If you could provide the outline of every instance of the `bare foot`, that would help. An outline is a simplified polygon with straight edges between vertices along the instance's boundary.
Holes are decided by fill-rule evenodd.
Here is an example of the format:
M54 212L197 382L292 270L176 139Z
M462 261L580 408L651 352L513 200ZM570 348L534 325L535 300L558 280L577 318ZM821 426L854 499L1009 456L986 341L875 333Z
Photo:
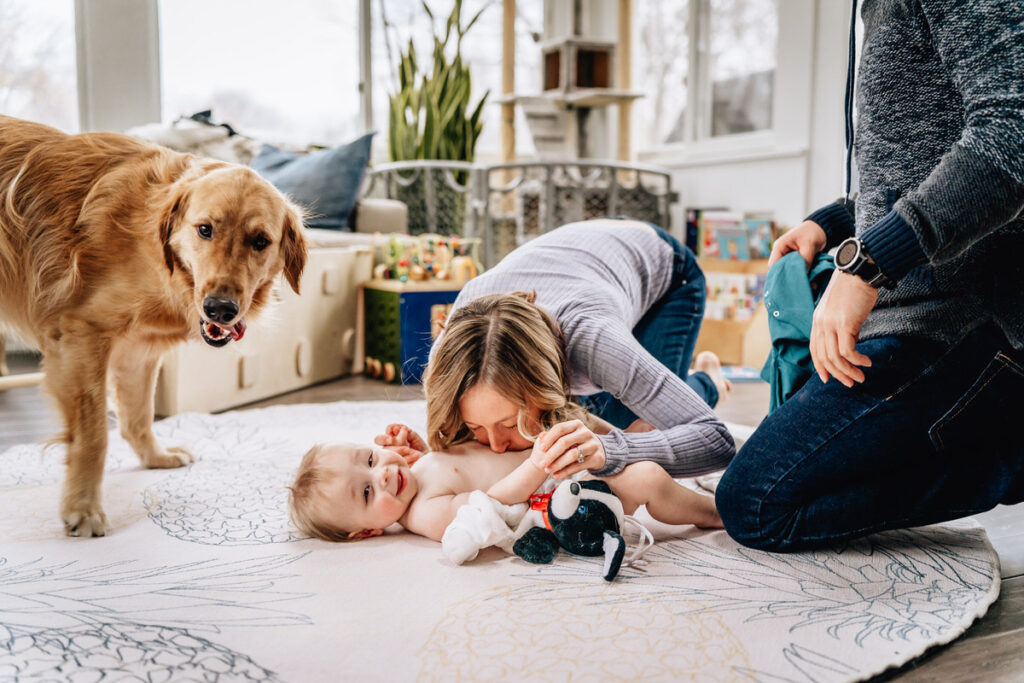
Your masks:
M694 526L700 529L720 529L725 527L717 510L714 497L701 494L702 499L700 509L701 515L699 519L694 522Z
M703 351L697 355L694 364L694 370L703 372L709 376L717 388L719 396L718 403L724 402L732 388L731 382L724 378L720 361L716 354L710 351Z

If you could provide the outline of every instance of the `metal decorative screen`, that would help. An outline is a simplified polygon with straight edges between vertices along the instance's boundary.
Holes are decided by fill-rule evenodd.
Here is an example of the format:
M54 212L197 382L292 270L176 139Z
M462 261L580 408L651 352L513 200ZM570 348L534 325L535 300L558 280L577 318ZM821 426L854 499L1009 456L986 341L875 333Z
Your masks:
M577 160L560 162L550 161L513 163L484 166L457 162L427 161L391 163L377 166L369 172L365 195L399 199L409 206L409 229L412 234L431 232L483 238L483 258L487 267L494 265L507 253L530 239L566 223L605 216L624 216L669 227L669 206L677 200L668 171L659 168L606 161Z

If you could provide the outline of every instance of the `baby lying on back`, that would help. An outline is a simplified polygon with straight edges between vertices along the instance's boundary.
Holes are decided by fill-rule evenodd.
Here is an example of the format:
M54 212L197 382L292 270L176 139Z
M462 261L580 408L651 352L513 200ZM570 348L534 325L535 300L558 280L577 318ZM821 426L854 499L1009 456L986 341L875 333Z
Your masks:
M303 458L291 490L290 510L293 521L304 534L331 541L347 541L379 535L395 522L411 532L439 541L472 490L482 490L505 506L526 502L548 476L543 433L531 451L496 453L475 442L461 444L444 453L430 453L418 458L413 450L405 457L391 449L374 445L336 444L314 446ZM713 497L689 490L676 482L659 464L644 461L631 464L615 475L601 478L621 500L625 514L631 514L642 504L653 518L668 524L722 528Z

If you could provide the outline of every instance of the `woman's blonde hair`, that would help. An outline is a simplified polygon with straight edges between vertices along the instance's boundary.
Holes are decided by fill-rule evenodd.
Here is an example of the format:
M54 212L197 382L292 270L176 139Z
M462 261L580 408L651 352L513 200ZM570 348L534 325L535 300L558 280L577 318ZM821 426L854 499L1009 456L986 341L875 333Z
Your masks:
M586 418L586 411L569 399L569 378L563 336L556 322L535 303L536 293L515 292L481 296L454 310L445 324L443 334L425 373L424 384L427 403L427 435L430 448L436 451L467 440L472 437L461 416L459 402L466 391L481 382L492 387L519 408L518 428L528 440L534 437L527 423L528 404L540 409L540 429L544 430L560 422Z

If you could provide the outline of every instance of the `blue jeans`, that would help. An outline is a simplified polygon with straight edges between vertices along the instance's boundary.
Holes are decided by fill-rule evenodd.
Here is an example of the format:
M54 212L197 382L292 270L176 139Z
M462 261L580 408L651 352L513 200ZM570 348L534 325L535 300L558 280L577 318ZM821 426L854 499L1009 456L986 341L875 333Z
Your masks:
M727 533L743 545L766 550L793 551L826 545L886 529L912 527L958 518L1024 499L1024 443L1019 426L1024 419L1024 352L1014 350L994 325L984 325L952 347L929 341L900 337L877 338L857 344L857 350L871 358L865 382L849 389L833 379L823 384L816 375L759 426L724 473L715 496Z
M651 355L673 373L683 379L704 400L713 408L718 402L718 391L710 377L702 371L687 375L702 320L706 295L705 278L692 251L658 226L650 224L673 249L672 279L668 290L645 314L632 330L633 335ZM608 391L580 398L581 406L623 430L637 419L636 415Z

